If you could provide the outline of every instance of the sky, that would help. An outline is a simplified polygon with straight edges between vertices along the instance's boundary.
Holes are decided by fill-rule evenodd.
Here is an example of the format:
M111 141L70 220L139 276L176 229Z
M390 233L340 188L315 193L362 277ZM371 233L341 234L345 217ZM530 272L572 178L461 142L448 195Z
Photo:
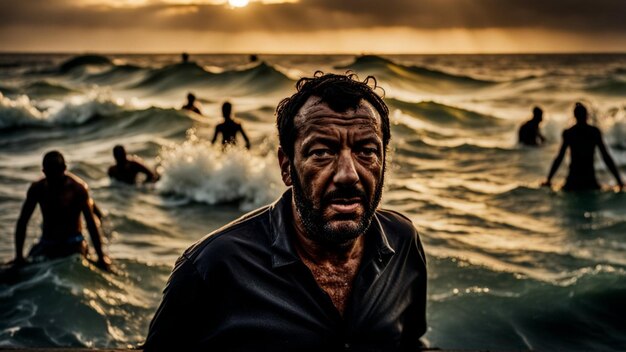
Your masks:
M142 53L146 52L237 53L496 53L626 52L626 0L316 0L250 0L247 6L237 7L225 0L0 0L0 52L81 52Z

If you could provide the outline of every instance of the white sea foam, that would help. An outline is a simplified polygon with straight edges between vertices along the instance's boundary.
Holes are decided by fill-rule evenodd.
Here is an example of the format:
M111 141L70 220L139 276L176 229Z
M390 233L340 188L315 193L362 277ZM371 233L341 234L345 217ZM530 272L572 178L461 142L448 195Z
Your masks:
M25 95L21 95L14 99L6 97L0 93L0 129L13 127L36 126L69 125L79 125L85 123L95 116L100 115L108 115L113 114L124 109L127 105L124 101L112 98L109 94L98 91L93 91L83 96L77 96L69 97L60 102L56 102L42 109L37 107L46 104L39 104Z
M163 193L179 195L194 201L212 204L239 202L241 208L247 210L266 204L274 200L280 193L283 188L274 154L256 155L252 152L239 147L232 147L222 151L221 146L215 146L196 137L194 130L190 130L186 141L179 145L164 148L159 155L160 167L162 177L156 188Z

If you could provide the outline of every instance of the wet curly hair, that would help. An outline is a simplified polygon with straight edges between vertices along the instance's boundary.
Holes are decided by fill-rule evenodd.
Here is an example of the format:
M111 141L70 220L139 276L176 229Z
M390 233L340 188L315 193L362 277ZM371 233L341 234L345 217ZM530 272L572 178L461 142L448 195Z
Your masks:
M344 74L325 74L321 71L316 71L313 77L302 77L296 84L297 92L290 97L283 99L278 105L276 110L278 134L281 147L290 160L293 160L295 139L297 138L297 131L294 124L295 117L300 109L311 96L319 97L321 102L326 103L333 110L340 113L348 110L357 108L363 99L370 103L377 110L381 117L382 125L383 144L385 151L391 137L390 131L389 110L381 96L374 91L378 88L383 89L378 86L375 77L367 76L364 81L360 81L355 73L349 71Z

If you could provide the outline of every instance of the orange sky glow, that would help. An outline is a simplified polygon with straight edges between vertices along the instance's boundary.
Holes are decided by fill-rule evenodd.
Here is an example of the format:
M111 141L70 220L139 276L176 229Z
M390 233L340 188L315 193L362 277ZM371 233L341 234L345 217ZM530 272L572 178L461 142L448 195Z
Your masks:
M363 0L347 0L339 3L328 0L250 0L248 6L244 0L129 0L56 0L47 8L39 8L37 0L24 0L4 9L9 11L0 17L0 51L53 52L151 52L256 53L505 53L564 52L626 52L626 28L613 13L626 7L611 0L599 0L597 13L585 14L575 8L579 4L582 10L584 3L579 0L553 0L567 4L570 15L561 15L558 7L537 8L536 0L515 0L508 4L512 7L510 13L502 13L503 9L495 0L445 0L426 0L418 6L411 0L390 0L386 3ZM244 7L238 8L237 1L242 1Z

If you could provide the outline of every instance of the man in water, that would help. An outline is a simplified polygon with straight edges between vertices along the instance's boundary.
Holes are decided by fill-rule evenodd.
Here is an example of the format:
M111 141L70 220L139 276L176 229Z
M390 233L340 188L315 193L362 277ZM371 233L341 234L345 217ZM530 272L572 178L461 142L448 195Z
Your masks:
M200 115L202 115L202 114L199 108L195 104L196 98L194 94L190 93L188 93L187 98L187 102L182 108L182 109L194 112Z
M352 75L317 74L312 78L303 78L297 84L298 92L281 102L277 109L277 121L280 143L278 158L283 182L290 188L275 203L252 212L207 236L188 249L178 260L164 292L164 297L152 321L144 351L192 350L283 351L322 351L344 349L381 351L417 350L426 328L426 270L425 255L416 230L409 219L394 211L378 209L383 189L387 148L390 138L388 108L368 83L355 80Z
M66 165L63 155L57 151L51 151L44 156L43 167L44 178L31 184L17 223L15 235L15 243L16 253L14 264L19 266L26 262L23 256L23 248L26 236L27 226L37 204L39 204L43 218L42 235L40 241L31 250L28 256L39 257L56 258L78 253L87 256L88 252L88 246L82 234L81 213L84 217L85 222L98 258L97 265L105 270L109 269L111 262L108 256L103 253L101 237L93 212L93 201L90 197L86 183L66 170Z
M213 138L211 143L214 144L217 139L220 133L222 137L222 146L232 145L236 145L237 142L236 137L237 133L240 133L244 139L246 144L245 147L250 150L250 142L240 123L236 121L231 117L232 111L232 104L228 102L225 102L222 107L222 110L224 121L216 126Z
M532 119L527 121L520 127L518 135L519 137L519 143L530 146L537 146L545 142L545 138L541 133L539 127L543 119L543 113L542 109L538 107L533 107L533 115Z
M153 172L140 161L134 158L128 158L125 148L121 145L116 145L113 150L113 154L116 164L112 166L108 169L108 174L112 179L129 184L135 184L137 179L137 175L141 173L145 175L144 183L149 183L156 182L159 178L156 172Z
M624 187L619 173L603 141L602 134L598 128L587 124L588 113L586 107L580 103L576 103L574 110L574 115L576 119L576 124L563 132L563 142L550 170L547 180L542 185L547 186L551 186L551 181L558 169L565 155L567 149L570 148L570 160L569 173L563 189L568 191L589 190L601 189L596 179L594 167L594 160L595 148L598 147L601 153L603 159L607 167L615 177L619 191Z

